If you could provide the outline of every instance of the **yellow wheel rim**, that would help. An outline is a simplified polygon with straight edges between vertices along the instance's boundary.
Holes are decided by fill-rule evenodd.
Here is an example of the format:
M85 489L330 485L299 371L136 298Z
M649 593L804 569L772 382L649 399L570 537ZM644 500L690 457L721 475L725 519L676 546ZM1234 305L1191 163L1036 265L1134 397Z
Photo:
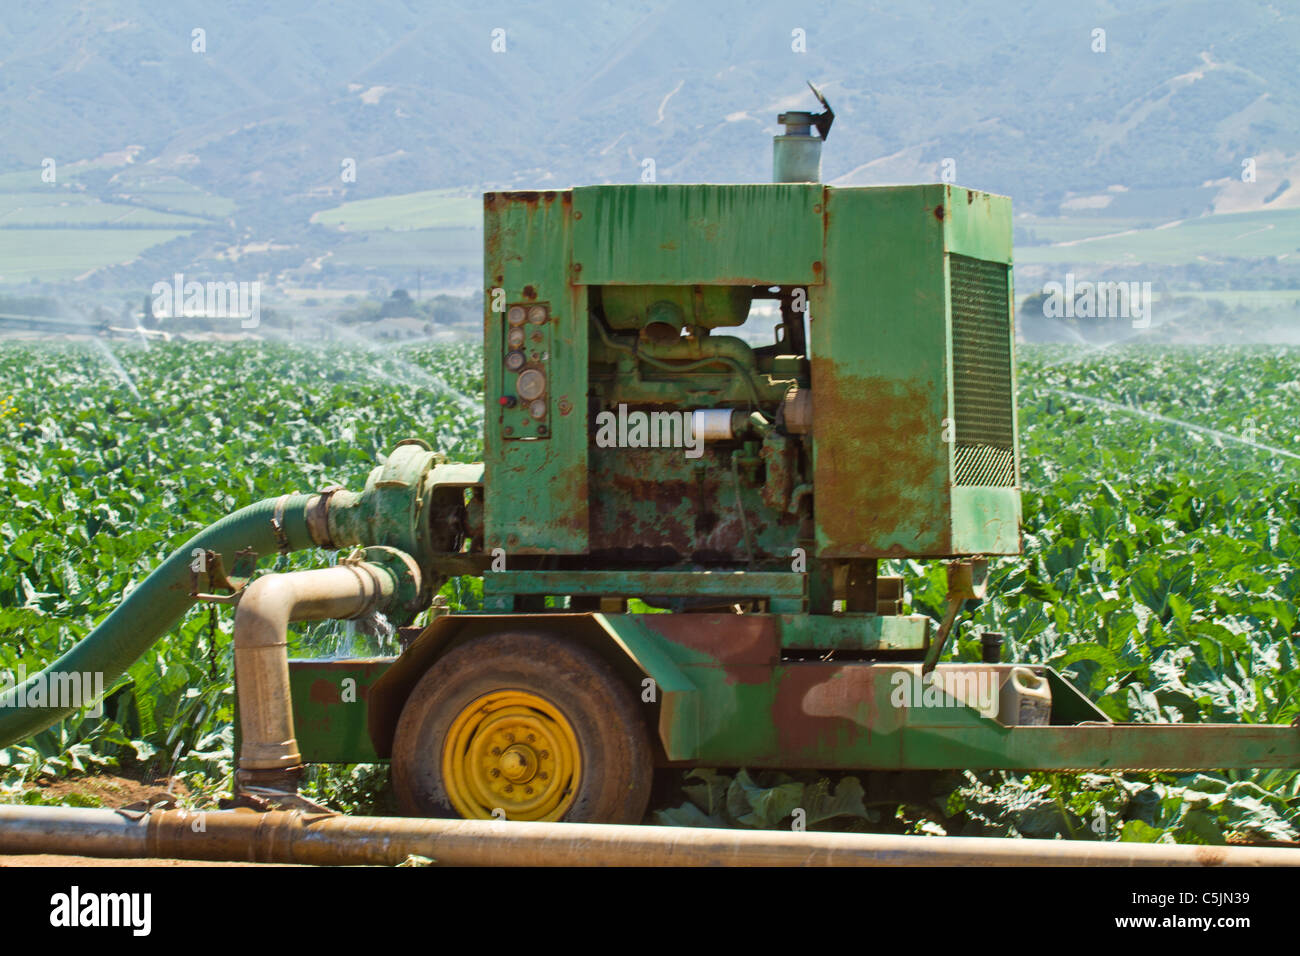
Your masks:
M502 690L485 695L469 703L453 720L444 743L441 763L443 780L450 803L466 819L492 819L494 810L503 810L508 819L553 821L561 819L575 799L581 773L579 745L571 724L559 710L540 696L521 690Z

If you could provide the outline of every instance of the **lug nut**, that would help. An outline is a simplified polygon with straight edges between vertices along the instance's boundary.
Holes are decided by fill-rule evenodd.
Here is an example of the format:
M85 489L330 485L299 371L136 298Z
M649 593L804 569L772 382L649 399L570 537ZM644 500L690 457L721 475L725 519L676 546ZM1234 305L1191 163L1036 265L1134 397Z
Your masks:
M489 772L491 777L496 778L500 776L500 770L496 768L491 768Z

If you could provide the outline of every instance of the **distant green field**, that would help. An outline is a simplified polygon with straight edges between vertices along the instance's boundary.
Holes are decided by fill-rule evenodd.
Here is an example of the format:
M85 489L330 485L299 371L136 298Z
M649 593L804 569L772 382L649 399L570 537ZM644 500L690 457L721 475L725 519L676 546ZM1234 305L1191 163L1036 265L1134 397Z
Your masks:
M42 183L40 167L0 174L0 283L9 284L35 280L56 281L70 279L94 269L131 261L153 246L209 225L212 219L228 215L236 208L232 201L212 195L176 177L140 172L126 166L76 166L69 164L57 166L57 183ZM78 185L79 176L95 168L121 170L102 194Z
M1025 217L1015 219L1015 225L1026 229L1036 235L1038 239L1053 242L1063 242L1105 235L1133 229L1151 228L1162 223L1135 219L1109 218L1079 216L1051 218Z
M0 174L0 191L20 191L44 189L53 192L59 188L53 184L44 183L41 178L41 169L38 165L29 169Z
M330 262L343 267L400 267L438 269L466 267L477 268L481 266L482 248L481 232L471 228L444 228L401 231L377 231L367 232L340 245L333 252Z
M0 229L0 283L23 282L33 278L48 281L69 279L96 268L130 261L152 246L187 234L188 230L145 229L134 230L114 229L50 229L46 230Z
M231 215L236 210L236 203L229 199L211 194L189 183L174 177L141 176L134 179L127 179L115 187L115 193L129 197L135 201L191 215L219 218Z
M315 214L312 221L325 225L339 226L350 231L401 230L478 227L482 220L482 202L480 197L467 197L444 190L430 190L421 192L351 202Z
M1017 225L1029 230L1041 238L1070 245L1034 246L1018 245L1015 254L1017 263L1147 263L1180 265L1199 261L1214 262L1230 258L1263 258L1300 252L1300 208L1271 211L1228 214L1200 217L1165 226L1114 219L1038 219L1017 221Z
M145 224L163 227L195 227L205 225L205 221L188 216L162 212L122 203L104 203L93 197L78 193L33 191L0 193L0 229L22 226L63 224L116 226Z
M56 184L46 183L42 178L43 168L39 163L28 168L0 174L0 191L17 191L43 189L52 191L66 189L67 185L87 173L97 170L124 168L110 163L93 163L78 165L71 163L55 163Z
M184 215L218 218L231 214L237 206L233 201L210 194L191 184L172 176L118 174L103 197L77 186L78 173L86 172L87 168L59 167L58 182L54 184L41 182L39 169L0 174L0 215L17 207L84 205L131 205L113 201L118 198Z

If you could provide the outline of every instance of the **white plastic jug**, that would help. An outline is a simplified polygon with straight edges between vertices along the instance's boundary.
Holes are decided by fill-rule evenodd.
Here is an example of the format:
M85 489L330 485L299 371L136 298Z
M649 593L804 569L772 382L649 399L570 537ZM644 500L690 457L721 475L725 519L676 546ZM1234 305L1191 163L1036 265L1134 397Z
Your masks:
M1005 725L1034 726L1049 725L1051 716L1051 698L1050 687L1047 680L1026 667L1015 667L1010 672L1000 691L998 720Z

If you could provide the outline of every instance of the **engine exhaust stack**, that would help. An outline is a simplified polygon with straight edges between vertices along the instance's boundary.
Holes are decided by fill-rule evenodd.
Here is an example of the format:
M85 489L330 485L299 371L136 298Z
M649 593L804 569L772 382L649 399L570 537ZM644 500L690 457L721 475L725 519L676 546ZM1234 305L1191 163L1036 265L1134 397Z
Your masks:
M834 118L833 111L819 90L809 82L810 87L825 111L817 114L805 111L792 111L779 114L778 121L785 129L784 133L774 137L774 182L781 183L821 182L821 147L827 137ZM817 137L811 133L814 126L818 133Z

